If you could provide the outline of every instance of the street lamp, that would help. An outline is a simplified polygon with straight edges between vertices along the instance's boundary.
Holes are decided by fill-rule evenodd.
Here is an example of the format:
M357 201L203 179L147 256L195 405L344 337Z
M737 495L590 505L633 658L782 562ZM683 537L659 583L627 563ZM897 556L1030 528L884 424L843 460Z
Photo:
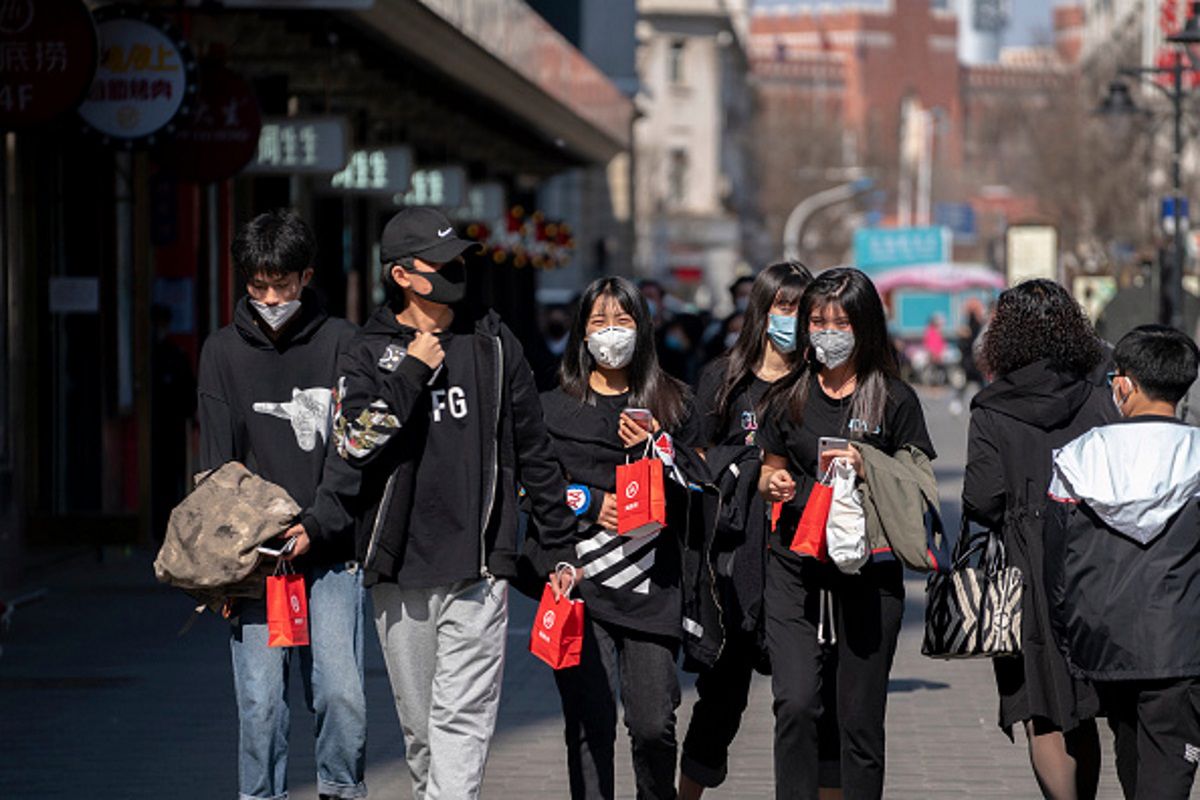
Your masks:
M1156 82L1150 83L1165 94L1172 105L1173 139L1171 172L1172 184L1171 215L1173 223L1172 238L1172 257L1161 264L1160 303L1160 323L1183 329L1183 290L1182 281L1186 255L1183 219L1184 201L1181 184L1181 166L1183 147L1182 123L1184 104L1187 97L1183 83L1184 74L1191 70L1194 56L1189 47L1200 43L1200 2L1192 2L1189 19L1181 30L1166 38L1169 43L1181 46L1188 59L1174 58L1170 66L1154 67L1122 67L1117 70L1120 75L1139 80L1170 77L1169 89ZM1141 113L1123 80L1110 83L1108 93L1096 112L1106 116L1127 116Z

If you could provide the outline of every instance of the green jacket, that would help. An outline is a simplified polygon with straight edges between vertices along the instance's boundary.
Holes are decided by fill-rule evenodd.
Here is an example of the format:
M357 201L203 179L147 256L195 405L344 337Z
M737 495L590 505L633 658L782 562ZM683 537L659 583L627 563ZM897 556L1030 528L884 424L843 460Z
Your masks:
M869 547L873 553L890 550L897 559L910 569L927 572L946 567L944 553L945 539L940 519L938 489L930 459L917 446L903 445L892 457L868 444L856 442L864 464L861 488Z

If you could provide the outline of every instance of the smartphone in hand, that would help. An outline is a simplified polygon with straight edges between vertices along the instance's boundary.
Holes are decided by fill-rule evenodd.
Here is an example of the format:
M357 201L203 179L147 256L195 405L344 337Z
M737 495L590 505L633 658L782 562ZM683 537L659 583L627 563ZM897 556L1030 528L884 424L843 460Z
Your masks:
M634 408L625 408L622 413L628 416L638 425L648 432L652 432L653 416L650 410L642 408Z
M833 450L846 450L849 446L849 442L847 439L838 437L820 437L818 444L818 468L822 473L830 467L826 455L827 452Z
M296 545L296 538L278 536L268 540L257 547L257 552L272 557L281 557L290 554Z

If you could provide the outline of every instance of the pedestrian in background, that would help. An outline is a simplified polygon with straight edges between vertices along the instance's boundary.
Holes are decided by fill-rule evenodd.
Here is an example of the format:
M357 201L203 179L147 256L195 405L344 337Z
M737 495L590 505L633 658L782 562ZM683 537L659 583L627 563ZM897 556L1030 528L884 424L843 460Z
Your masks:
M690 390L660 369L654 345L654 331L647 304L632 283L616 277L596 280L583 293L564 354L559 387L543 396L546 423L553 440L555 457L582 502L574 508L580 522L575 557L581 569L580 595L585 602L586 618L580 665L554 672L564 714L571 798L613 798L618 689L630 738L637 797L667 800L675 797L676 710L681 700L676 665L682 634L682 547L688 521L702 521L689 507L697 493L671 479L672 468L666 468L667 527L639 537L618 535L616 467L643 457L653 436L654 451L667 450L687 481L707 481L707 470L693 448L698 442Z
M706 524L716 527L716 541L709 561L714 572L724 634L719 656L713 667L701 671L696 682L697 698L683 745L680 766L680 799L700 798L706 788L720 787L728 773L728 750L739 729L755 668L763 669L767 663L764 636L763 595L767 557L768 509L756 487L762 456L756 434L763 418L765 396L772 385L792 371L803 357L796 317L802 294L812 278L806 267L795 260L768 265L753 281L744 310L745 325L728 354L709 364L700 378L697 401L702 446L709 469L722 495L719 516ZM823 788L840 786L835 710L830 703L822 712L823 727L821 768ZM742 279L733 288L747 284Z
M1110 375L1113 402L1125 420L1090 431L1055 452L1045 535L1048 600L1056 639L1066 653L1072 670L1094 680L1115 738L1117 772L1127 800L1188 800L1200 755L1200 489L1200 431L1177 420L1175 409L1197 376L1198 347L1184 333L1159 325L1137 327L1118 342Z
M405 741L405 752L417 800L478 798L499 704L507 631L507 581L516 574L518 478L530 503L547 561L538 570L549 575L560 558L570 558L574 519L565 503L565 485L550 448L531 370L514 335L491 310L475 313L465 306L466 271L462 256L475 243L458 238L446 217L433 209L409 208L397 213L384 227L380 247L388 299L350 344L342 361L335 434L339 453L362 474L362 504L357 547L372 594L376 624Z
M239 791L242 798L286 797L289 722L288 679L291 657L298 654L308 707L316 716L317 790L321 797L364 798L366 715L363 681L362 578L354 559L353 527L344 502L356 493L356 479L329 468L336 455L327 460L332 394L337 378L337 364L356 329L349 321L329 317L314 290L307 288L314 274L316 244L310 228L293 211L281 210L258 216L239 230L232 245L233 263L246 282L247 295L236 303L233 322L208 338L201 354L198 385L200 435L199 470L213 470L230 461L240 462L257 475L284 488L303 510L297 523L283 535L297 541L288 557L305 576L311 645L303 648L269 647L265 601L239 600L231 615L231 648L239 721Z
M1024 725L1033 770L1044 797L1062 800L1094 797L1101 763L1095 717L1099 712L1098 698L1090 683L1072 676L1052 639L1043 576L1044 547L1042 527L1053 451L1093 428L1117 420L1111 396L1103 380L1103 349L1085 313L1061 285L1041 279L1024 282L1001 293L984 337L982 357L995 381L973 397L962 500L966 519L1002 533L1008 563L1019 568L1023 577L1021 655L993 659L1000 701L999 726L1011 737L1012 725Z
M771 390L767 413L757 432L764 459L758 487L768 501L784 503L770 542L765 593L766 641L771 663L774 698L776 798L818 798L819 721L822 711L822 668L832 649L836 654L836 704L840 735L843 791L849 799L883 797L887 687L903 610L904 590L901 562L881 554L873 555L857 575L842 574L833 564L790 551L791 539L811 490L834 458L847 458L861 481L864 475L863 457L853 444L819 451L820 437L837 437L874 446L889 458L902 447L915 446L931 460L935 456L918 398L912 388L899 379L880 297L867 276L857 269L837 268L820 273L805 290L797 317L806 332L806 358Z

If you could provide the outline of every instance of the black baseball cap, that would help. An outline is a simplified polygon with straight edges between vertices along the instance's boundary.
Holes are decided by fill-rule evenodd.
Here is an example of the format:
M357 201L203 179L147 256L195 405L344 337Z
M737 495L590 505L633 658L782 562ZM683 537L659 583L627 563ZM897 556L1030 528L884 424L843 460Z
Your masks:
M449 262L471 248L479 246L477 242L458 238L453 225L445 215L433 208L409 207L400 211L386 223L381 237L380 257L383 264L392 264L404 258L418 257L425 261L438 264Z

